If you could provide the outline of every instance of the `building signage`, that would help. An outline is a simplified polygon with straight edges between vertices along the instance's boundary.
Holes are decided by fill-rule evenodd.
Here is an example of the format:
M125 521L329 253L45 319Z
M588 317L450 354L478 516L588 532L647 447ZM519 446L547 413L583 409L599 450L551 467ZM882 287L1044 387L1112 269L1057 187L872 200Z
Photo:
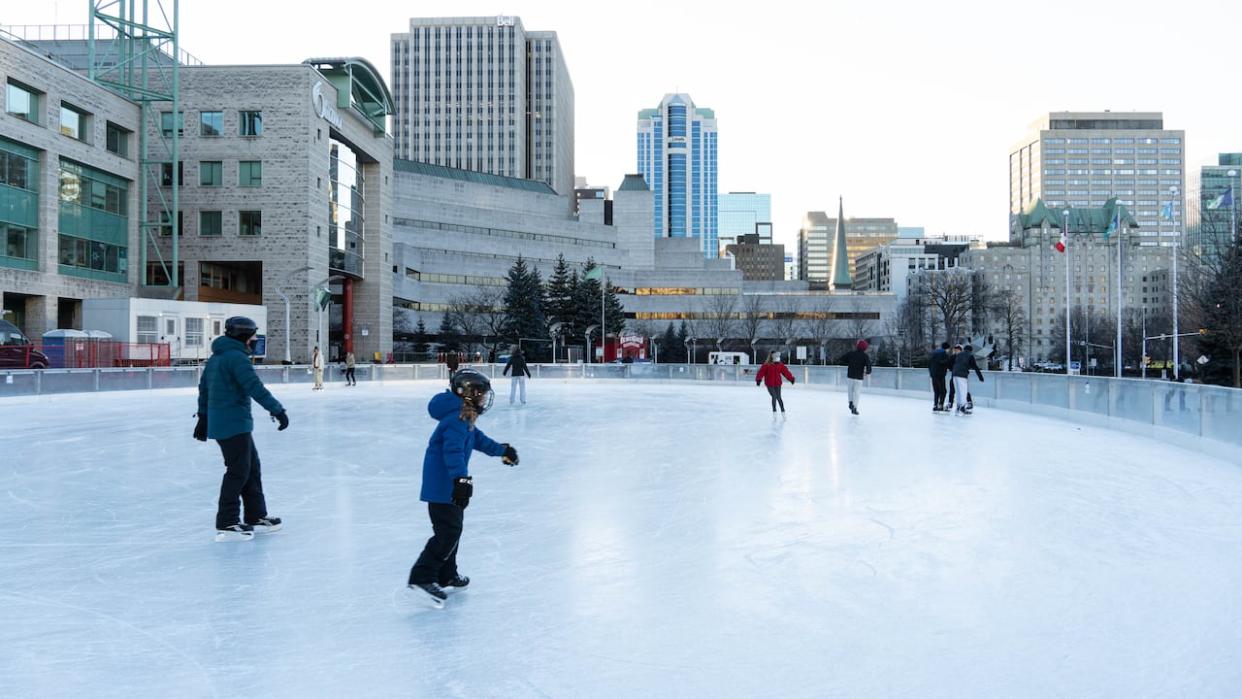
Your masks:
M515 27L515 16L497 16L496 21L496 26L501 27Z
M319 116L338 128L342 127L342 119L340 114L332 103L325 98L322 89L322 83L317 81L312 88L312 104Z

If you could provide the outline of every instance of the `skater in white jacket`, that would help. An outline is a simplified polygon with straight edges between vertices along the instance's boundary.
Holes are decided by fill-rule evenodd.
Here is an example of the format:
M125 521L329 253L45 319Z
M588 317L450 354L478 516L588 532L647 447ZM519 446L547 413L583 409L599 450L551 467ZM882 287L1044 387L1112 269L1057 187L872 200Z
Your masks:
M311 364L314 380L314 390L323 390L323 376L324 362L323 357L317 345L314 349Z

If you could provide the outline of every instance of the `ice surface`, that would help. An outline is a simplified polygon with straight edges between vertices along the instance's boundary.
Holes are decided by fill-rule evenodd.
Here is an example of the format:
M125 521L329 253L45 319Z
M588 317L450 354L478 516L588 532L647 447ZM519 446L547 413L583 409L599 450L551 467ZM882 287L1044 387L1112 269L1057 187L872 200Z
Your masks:
M222 467L217 446L192 441L194 398L186 390L0 400L0 695L23 696L309 697L314 696L496 697L1233 696L1242 684L1242 471L1238 466L1131 435L981 407L970 419L933 415L923 401L866 395L859 418L849 416L841 393L786 388L787 419L770 415L766 391L748 386L529 382L530 405L510 409L502 379L496 407L479 422L488 435L520 448L519 468L479 455L472 464L476 495L467 513L459 563L473 584L442 609L399 610L393 600L431 529L418 495L423 447L433 426L424 406L440 382L341 387L273 386L293 419L287 433L260 419L256 432L271 513L285 519L285 531L247 543L213 544L213 516Z

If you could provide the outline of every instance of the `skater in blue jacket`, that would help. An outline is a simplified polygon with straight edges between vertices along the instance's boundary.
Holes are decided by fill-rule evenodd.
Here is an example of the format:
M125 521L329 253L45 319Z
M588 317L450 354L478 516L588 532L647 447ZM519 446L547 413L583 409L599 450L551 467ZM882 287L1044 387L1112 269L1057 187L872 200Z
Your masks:
M423 478L420 499L426 503L434 532L409 574L408 583L410 590L427 594L436 607L442 606L448 591L459 590L467 586L470 579L459 574L457 567L457 551L463 527L464 511L472 494L472 478L467 471L471 452L476 450L491 456L502 457L504 463L511 466L518 464L518 454L512 446L492 441L474 423L491 405L494 395L488 378L474 369L461 369L451 376L451 389L433 397L428 406L429 415L438 422L426 450L423 465Z

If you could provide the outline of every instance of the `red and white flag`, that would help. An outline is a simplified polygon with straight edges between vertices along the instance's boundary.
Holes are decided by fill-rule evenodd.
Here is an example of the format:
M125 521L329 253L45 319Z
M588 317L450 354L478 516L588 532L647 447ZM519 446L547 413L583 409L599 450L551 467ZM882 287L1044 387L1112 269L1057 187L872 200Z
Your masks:
M1058 252L1063 253L1067 250L1068 239L1066 231L1062 229L1060 238L1058 242L1053 246Z

